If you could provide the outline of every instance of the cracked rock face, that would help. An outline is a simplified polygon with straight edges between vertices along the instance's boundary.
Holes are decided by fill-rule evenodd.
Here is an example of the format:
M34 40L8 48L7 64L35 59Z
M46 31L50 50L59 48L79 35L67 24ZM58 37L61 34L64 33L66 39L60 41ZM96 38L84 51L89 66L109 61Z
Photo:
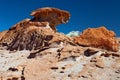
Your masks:
M89 28L83 31L83 33L78 37L76 37L74 38L75 42L76 43L83 46L91 46L99 48L101 48L113 51L118 51L119 50L119 46L118 42L115 38L115 33L112 31L107 30L105 27L100 27L98 28Z

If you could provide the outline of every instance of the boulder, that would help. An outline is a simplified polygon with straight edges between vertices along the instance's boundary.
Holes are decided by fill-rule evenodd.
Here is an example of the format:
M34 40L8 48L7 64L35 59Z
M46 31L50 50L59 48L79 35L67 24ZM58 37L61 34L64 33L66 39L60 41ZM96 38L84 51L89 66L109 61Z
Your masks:
M56 27L58 24L67 23L70 18L70 13L66 11L55 8L47 7L43 8L40 8L32 12L31 15L35 17L31 20L34 21L38 21L36 22L40 21L38 22L44 22L45 21L49 22L51 28L56 32Z
M89 28L83 31L83 32L80 36L76 37L74 37L74 42L80 45L85 46L90 46L100 48L109 50L114 51L118 51L119 47L118 42L115 38L115 33L113 31L107 30L103 25L102 27L96 28Z

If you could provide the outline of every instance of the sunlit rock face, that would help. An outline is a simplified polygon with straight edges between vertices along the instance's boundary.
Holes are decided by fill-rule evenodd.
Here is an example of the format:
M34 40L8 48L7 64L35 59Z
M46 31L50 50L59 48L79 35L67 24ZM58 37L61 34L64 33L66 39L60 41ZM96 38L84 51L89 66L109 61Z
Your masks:
M80 45L86 46L90 46L97 47L109 50L114 51L118 51L118 42L115 38L115 33L112 31L108 30L103 26L104 27L94 28L89 28L83 31L83 33L78 37L76 37L74 38L75 42L76 43Z
M67 23L70 18L70 13L66 11L55 8L45 7L46 8L41 8L36 10L31 13L32 17L33 16L35 17L31 20L35 21L44 22L45 21L49 22L51 28L56 32L56 26L63 23Z
M24 20L20 22L11 28L10 28L8 32L3 36L2 37L0 41L0 42L3 46L7 46L7 49L10 50L25 50L23 49L29 50L33 50L34 48L34 50L43 48L43 47L47 46L51 43L53 42L57 42L66 40L69 41L69 39L64 35L56 32L56 33L49 27L49 23L47 22L32 22L28 19L27 19L25 20Z
M49 35L49 30L51 34L53 31L49 28L46 27L50 24L47 22L31 22L30 19L25 19L27 20L24 20L18 23L9 29L9 31L3 36L2 37L0 41L0 42L3 46L7 46L7 49L12 50L22 50L26 49L28 50L32 50L33 48L36 49L40 46L41 46L45 43L44 42L42 39L46 38L47 36L48 35L44 36L44 34L45 30Z
M0 39L4 36L7 31L8 30L1 32L0 33Z

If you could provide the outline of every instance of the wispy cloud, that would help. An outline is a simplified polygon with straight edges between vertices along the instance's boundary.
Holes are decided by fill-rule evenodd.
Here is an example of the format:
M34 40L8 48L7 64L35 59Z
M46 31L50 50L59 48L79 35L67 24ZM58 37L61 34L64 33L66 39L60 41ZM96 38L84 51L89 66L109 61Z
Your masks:
M82 33L79 31L72 31L67 34L66 35L70 37L77 36L78 36Z

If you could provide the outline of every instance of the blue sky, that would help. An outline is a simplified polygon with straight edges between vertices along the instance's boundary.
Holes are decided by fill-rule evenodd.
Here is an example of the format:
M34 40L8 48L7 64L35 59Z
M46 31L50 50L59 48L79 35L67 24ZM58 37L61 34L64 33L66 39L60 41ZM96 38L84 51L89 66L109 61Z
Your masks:
M67 33L71 31L75 31L77 30L82 32L85 29L89 27L98 27L103 25L107 27L107 28L116 32L117 36L120 36L120 0L0 0L0 31L9 29L12 26L18 22L26 18L30 18L32 17L28 14L32 13L30 12L38 8L45 7L53 7L58 8L69 11L71 14L71 18L67 24L63 24L58 26L57 28L59 32Z

